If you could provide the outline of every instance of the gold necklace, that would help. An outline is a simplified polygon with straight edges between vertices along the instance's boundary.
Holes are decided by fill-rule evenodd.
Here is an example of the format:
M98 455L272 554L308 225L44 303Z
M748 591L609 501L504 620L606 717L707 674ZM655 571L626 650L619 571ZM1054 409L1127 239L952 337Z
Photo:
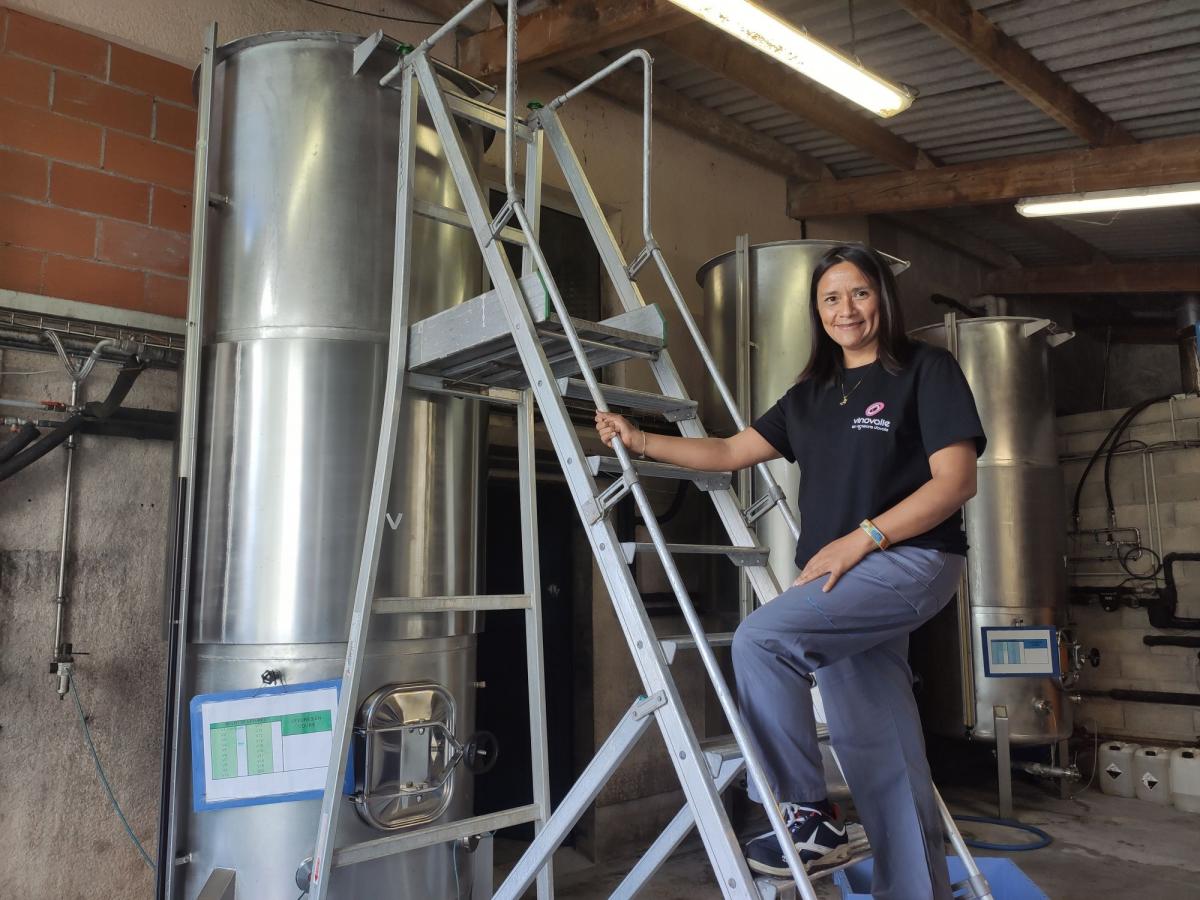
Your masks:
M849 398L857 388L861 384L864 378L860 378L858 382L851 388L849 392L845 391L844 382L839 382L839 388L842 394L842 398L839 403L840 406L845 406L848 402Z

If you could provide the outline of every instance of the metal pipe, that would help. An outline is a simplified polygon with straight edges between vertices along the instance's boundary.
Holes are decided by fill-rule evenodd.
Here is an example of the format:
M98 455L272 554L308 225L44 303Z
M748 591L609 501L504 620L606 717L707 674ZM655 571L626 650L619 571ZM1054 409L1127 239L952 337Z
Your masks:
M452 31L456 29L458 25L489 0L472 0L431 34L417 45L414 52L427 50Z
M1161 520L1161 512L1159 502L1153 452L1149 451L1144 455L1149 458L1150 480L1153 499L1158 559L1162 560L1164 555ZM1156 577L1156 584L1162 584L1162 572L1160 571Z
M1015 771L1020 771L1040 777L1057 778L1072 780L1081 780L1081 774L1076 766L1065 767L1035 762L1027 762L1013 761L1010 767Z
M737 399L740 408L745 416L750 416L752 367L750 357L750 288L749 253L750 241L748 233L736 237L735 252L736 259L735 274L736 285L735 300L735 340ZM739 570L739 617L745 620L754 610L752 589L747 575ZM745 507L749 507L754 502L753 491L753 472L748 469L740 469L737 474L738 495Z
M57 581L56 602L56 616L53 646L53 656L57 672L59 664L70 661L70 654L65 651L63 639L65 622L66 592L66 564L72 501L73 468L76 439L73 434L65 441L66 463L60 556ZM69 669L66 677L60 672L57 690L61 700L69 689ZM77 405L79 381L73 378L71 390L71 406Z
M1080 690L1076 692L1085 697L1106 698L1126 702L1137 702L1200 707L1200 693L1173 692L1120 689L1107 690Z
M508 0L506 14L506 91L505 114L505 185L508 204L516 204L521 199L518 195L515 180L515 113L517 86L517 0Z

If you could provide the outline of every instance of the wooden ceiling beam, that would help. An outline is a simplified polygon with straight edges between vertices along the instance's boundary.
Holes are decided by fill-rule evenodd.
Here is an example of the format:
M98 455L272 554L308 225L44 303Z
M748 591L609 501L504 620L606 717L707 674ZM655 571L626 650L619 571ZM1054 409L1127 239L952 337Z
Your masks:
M981 206L980 211L1000 222L1031 237L1062 255L1068 264L1084 264L1092 262L1108 262L1107 258L1096 247L1055 222L1052 218L1030 218L1020 215L1012 205L1007 203Z
M1013 270L997 270L987 274L984 280L984 291L999 295L1030 294L1176 293L1200 290L1200 258L1183 258L1068 266L1032 267Z
M794 217L822 215L862 215L1014 201L1023 197L1200 181L1200 136L1184 136L1124 146L1065 151L961 164L928 170L903 172L815 183L794 183L789 186L788 212Z
M901 169L919 169L934 166L935 162L916 146L906 141L864 115L852 110L815 85L811 80L740 41L706 24L698 22L659 36L660 43L699 66L739 84L765 99L881 160Z
M653 96L655 118L690 134L792 179L810 181L833 178L832 174L823 163L755 130L711 110L679 93L661 85L655 85ZM630 72L616 72L597 84L594 90L640 112L643 104L643 78ZM580 82L593 73L577 61L556 66L557 71L575 82Z
M564 0L519 19L517 37L518 64L522 70L550 67L648 37L694 20L691 14L667 0ZM506 67L506 28L500 25L458 41L459 67L476 77L487 78L503 73Z
M1136 143L1133 137L1022 46L964 0L898 0L899 4L920 22L947 40L968 56L1000 78L1019 94L1091 146L1113 146Z

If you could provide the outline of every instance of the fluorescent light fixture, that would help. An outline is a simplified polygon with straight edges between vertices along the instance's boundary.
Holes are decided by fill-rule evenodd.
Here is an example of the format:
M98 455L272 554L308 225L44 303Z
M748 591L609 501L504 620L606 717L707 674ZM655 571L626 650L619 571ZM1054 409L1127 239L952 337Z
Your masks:
M710 24L737 38L852 101L882 117L891 117L908 108L916 95L904 87L881 78L831 47L811 37L796 27L746 0L671 0L676 4Z
M1141 188L1090 192L1035 198L1022 199L1016 205L1017 212L1026 217L1057 216L1135 210L1200 204L1200 182Z

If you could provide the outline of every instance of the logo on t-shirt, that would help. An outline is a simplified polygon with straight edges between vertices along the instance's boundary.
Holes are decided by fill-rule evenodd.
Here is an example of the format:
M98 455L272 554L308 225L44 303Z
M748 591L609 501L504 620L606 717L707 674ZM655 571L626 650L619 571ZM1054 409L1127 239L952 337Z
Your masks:
M870 430L882 432L889 432L892 424L890 420L877 418L886 406L883 402L874 402L867 407L863 416L855 418L851 425L852 430Z

